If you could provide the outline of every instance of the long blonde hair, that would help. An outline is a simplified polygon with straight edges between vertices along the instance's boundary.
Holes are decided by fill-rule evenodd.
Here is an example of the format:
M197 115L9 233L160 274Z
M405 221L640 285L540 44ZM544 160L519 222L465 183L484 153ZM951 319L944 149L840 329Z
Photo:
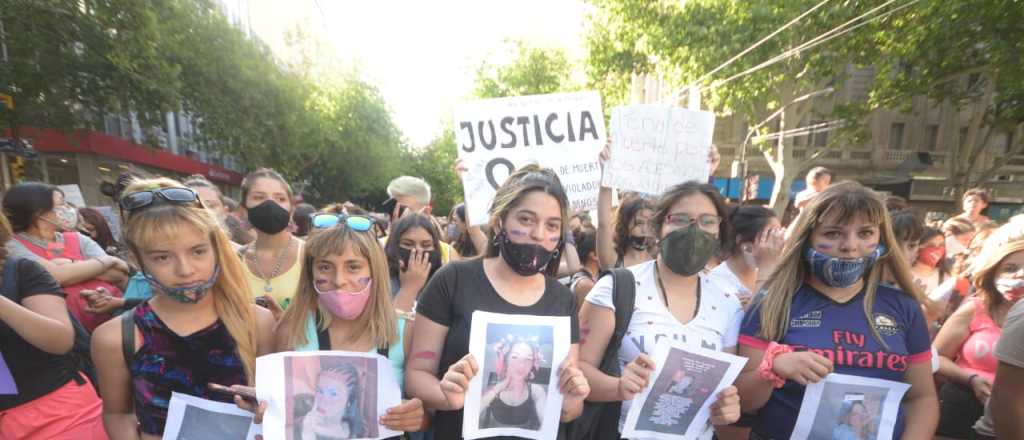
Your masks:
M389 347L397 342L397 317L391 298L391 290L387 262L384 252L379 243L370 231L364 232L353 231L347 226L340 225L329 229L312 230L303 248L302 264L304 265L300 278L299 287L289 307L278 326L277 331L286 332L288 344L293 348L302 346L308 343L305 332L306 322L310 313L318 311L317 329L321 331L328 328L333 318L331 312L319 304L319 295L314 288L313 272L314 260L342 254L347 246L352 246L355 253L368 259L372 284L370 298L365 310L357 319L358 323L357 327L369 332L370 338L377 348Z
M765 285L766 292L761 303L761 338L772 341L781 341L788 330L793 297L810 273L803 257L804 251L809 245L811 234L814 228L826 220L844 223L862 215L871 223L878 225L881 235L879 244L888 249L868 271L865 281L864 313L876 339L885 345L876 328L871 313L881 274L885 268L893 275L902 291L922 304L929 304L915 283L905 256L900 249L892 229L890 216L881 197L874 191L855 182L842 182L831 186L814 198L798 218L792 234L785 244L780 262Z
M210 237L220 269L220 273L211 291L216 314L234 340L249 384L254 384L254 371L257 352L257 328L251 306L250 290L239 259L232 248L229 240L210 212L199 201L192 206L170 203L161 204L140 210L128 217L124 231L127 243L138 262L142 262L140 250L150 246L160 237L179 237L187 227L193 227ZM183 187L182 183L166 178L134 181L122 193L126 195L136 192L162 188Z
M975 259L971 268L972 282L979 291L985 300L989 314L995 320L995 314L999 307L1007 301L996 287L995 281L1000 263L1011 254L1024 250L1024 223L1012 222L997 228L985 241L981 251Z

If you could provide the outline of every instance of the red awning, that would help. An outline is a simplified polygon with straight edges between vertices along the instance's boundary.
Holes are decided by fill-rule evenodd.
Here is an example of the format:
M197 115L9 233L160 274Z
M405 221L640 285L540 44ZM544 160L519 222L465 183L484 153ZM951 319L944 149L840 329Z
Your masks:
M33 146L40 152L53 153L90 153L123 161L167 170L187 175L192 174L200 174L213 181L239 185L244 177L240 174L219 166L198 161L185 156L174 154L168 151L142 146L120 137L92 131L80 130L70 133L65 133L51 129L40 130L26 127L18 131L21 137L32 139ZM10 136L10 130L6 129L4 134Z

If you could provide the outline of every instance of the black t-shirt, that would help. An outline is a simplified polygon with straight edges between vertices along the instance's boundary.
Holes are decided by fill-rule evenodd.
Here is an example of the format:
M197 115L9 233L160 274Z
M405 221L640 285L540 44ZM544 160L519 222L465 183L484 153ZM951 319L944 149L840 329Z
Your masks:
M472 313L478 310L495 313L546 316L569 316L571 323L571 343L578 343L579 329L575 298L567 288L551 277L546 277L545 292L535 304L523 307L509 303L498 294L484 272L482 259L449 262L429 280L416 307L416 313L449 328L440 358L438 377L442 377L449 367L468 353ZM435 438L444 439L461 439L463 412L459 411L437 411L434 422Z
M9 409L43 396L61 387L73 378L76 370L68 355L55 355L42 351L26 341L4 322L0 321L0 351L13 377L18 390L18 395L0 395L0 410ZM17 293L3 292L4 296L20 304L26 298L38 294L54 295L64 298L65 294L55 279L37 262L27 259L21 259L17 263Z

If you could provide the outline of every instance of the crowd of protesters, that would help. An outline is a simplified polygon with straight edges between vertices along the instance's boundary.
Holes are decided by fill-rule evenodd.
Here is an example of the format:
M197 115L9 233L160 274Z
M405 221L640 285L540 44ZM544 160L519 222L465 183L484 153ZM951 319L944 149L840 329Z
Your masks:
M0 395L0 439L161 439L172 391L237 405L261 418L266 406L241 398L255 386L255 357L276 352L330 350L377 353L389 359L405 398L385 413L380 424L416 439L460 439L466 391L482 364L468 349L473 312L569 317L572 349L556 370L562 401L560 438L591 430L585 438L618 438L632 401L648 386L657 367L651 354L659 338L691 339L702 347L748 358L736 382L715 396L703 439L788 439L792 434L806 387L834 372L909 384L893 425L894 439L1024 439L1024 305L1016 304L1024 294L1024 218L998 224L985 215L989 194L978 188L962 196L962 212L941 222L926 222L924 213L820 167L807 172L808 189L796 195L792 219L757 204L731 203L707 182L686 182L652 196L600 188L596 213L572 212L557 174L533 165L515 171L498 189L486 218L474 219L462 203L446 214L433 212L430 186L420 177L398 176L387 188L389 199L371 211L348 201L319 207L300 202L288 181L272 169L256 169L244 179L237 203L200 175L182 181L122 176L112 190L120 225L119 237L99 210L71 206L59 188L35 181L14 185L3 194L0 229L3 295L0 299L0 362L10 371L17 392ZM487 402L531 401L544 391L527 387L496 391ZM587 404L617 402L615 413L600 420L580 416ZM629 341L614 339L621 306L627 308ZM874 439L872 431L843 425L842 439ZM633 290L633 304L619 304L622 284ZM522 423L539 426L541 414L526 412ZM211 390L210 383L232 386L237 395ZM508 350L528 350L531 345L510 343Z

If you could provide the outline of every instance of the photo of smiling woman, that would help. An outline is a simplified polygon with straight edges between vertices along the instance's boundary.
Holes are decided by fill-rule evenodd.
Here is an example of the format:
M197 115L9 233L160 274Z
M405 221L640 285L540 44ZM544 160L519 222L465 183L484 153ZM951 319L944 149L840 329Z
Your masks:
M550 349L551 327L534 329L524 326L490 324L488 330L489 341L484 369L486 386L480 401L480 429L510 427L531 430L540 429L546 400L547 376L541 371L546 363L539 336L523 334L532 331L542 331ZM491 336L499 336L502 332L507 334L491 344ZM516 327L523 329L514 333L508 331L520 330Z
M832 372L909 384L893 427L894 439L931 439L938 421L938 405L931 367L932 352L920 293L896 239L885 204L877 193L854 182L841 182L822 191L802 212L763 294L754 299L741 328L739 355L750 358L737 381L744 412L755 413L751 439L787 439L792 435L807 385L816 383ZM879 283L882 271L890 273L899 288L891 288Z
M478 310L511 315L568 316L571 322L570 355L557 368L558 388L564 397L560 420L564 422L578 417L589 388L586 380L576 366L579 334L575 302L572 293L555 279L568 225L568 200L557 175L551 170L529 165L511 174L497 191L491 205L487 247L482 258L448 263L429 281L418 302L410 360L406 373L407 393L422 400L427 408L435 411L435 439L461 439L464 403L470 380L481 371L479 362L469 351L469 338L473 312Z
M210 392L208 384L228 385L253 384L255 357L271 351L274 322L270 313L252 303L242 271L242 265L213 216L201 203L195 191L169 179L135 181L124 192L120 202L126 221L124 232L126 242L152 287L154 296L120 317L107 322L96 329L92 339L92 359L96 365L103 402L104 425L111 439L159 439L163 433L172 391L217 401L231 402L231 396ZM133 333L123 336L125 328Z

